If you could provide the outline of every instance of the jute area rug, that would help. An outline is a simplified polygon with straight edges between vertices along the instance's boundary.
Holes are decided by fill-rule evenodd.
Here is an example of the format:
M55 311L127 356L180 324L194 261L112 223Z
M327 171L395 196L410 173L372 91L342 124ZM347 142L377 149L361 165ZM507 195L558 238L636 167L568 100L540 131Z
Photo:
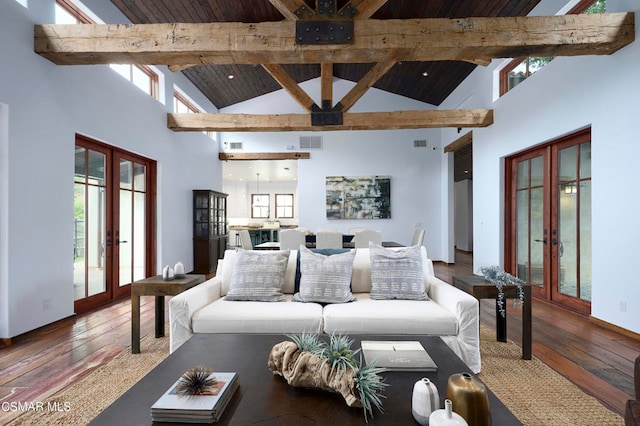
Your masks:
M566 379L537 359L526 361L521 359L521 348L513 342L502 343L495 341L495 331L481 326L481 339L482 371L479 376L517 417L525 425L539 426L544 425L555 426L624 425L623 419L603 406L594 398L587 395ZM14 420L10 425L85 425L146 374L168 355L168 337L156 339L152 333L141 340L141 354L133 355L127 350L80 381L55 395L44 402L55 402L68 405L70 409L65 412L28 412Z

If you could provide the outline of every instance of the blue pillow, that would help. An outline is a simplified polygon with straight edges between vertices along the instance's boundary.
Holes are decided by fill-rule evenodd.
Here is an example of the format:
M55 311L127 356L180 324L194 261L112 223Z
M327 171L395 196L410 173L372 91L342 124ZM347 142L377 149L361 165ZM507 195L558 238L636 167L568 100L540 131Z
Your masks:
M298 250L296 262L296 272L294 286L294 294L299 292L300 282L301 277L300 264L300 250ZM344 253L350 251L350 249L311 249L311 252L321 254L327 256Z

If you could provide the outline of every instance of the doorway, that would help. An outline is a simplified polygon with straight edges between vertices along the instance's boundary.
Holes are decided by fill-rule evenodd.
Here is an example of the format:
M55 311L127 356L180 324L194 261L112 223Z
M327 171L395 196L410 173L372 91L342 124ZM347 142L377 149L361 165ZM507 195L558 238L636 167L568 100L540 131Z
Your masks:
M510 271L532 285L532 293L537 297L551 301L583 314L591 314L591 135L590 129L585 129L524 153L508 158L506 162L506 255L505 264Z
M77 134L75 148L74 196L74 309L77 314L122 296L130 295L130 283L148 276L155 268L155 172L156 166L154 161L118 149L81 136Z

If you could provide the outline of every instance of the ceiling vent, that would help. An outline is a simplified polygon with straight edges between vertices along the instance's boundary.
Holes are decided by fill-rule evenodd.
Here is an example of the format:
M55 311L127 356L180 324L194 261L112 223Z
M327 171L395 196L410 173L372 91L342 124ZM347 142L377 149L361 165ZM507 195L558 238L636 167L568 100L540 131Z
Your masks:
M323 149L323 144L321 136L300 136L300 149L312 149L319 150Z
M229 142L229 149L235 150L239 150L243 149L243 142Z
M425 139L421 140L414 140L413 143L413 147L416 148L427 148L427 140Z

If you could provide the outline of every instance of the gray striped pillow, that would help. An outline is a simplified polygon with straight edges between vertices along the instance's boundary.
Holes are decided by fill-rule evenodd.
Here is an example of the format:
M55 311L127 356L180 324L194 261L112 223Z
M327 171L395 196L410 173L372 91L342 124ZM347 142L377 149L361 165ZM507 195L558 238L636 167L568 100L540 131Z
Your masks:
M420 245L413 246L402 249L391 250L374 243L369 243L372 287L370 298L379 300L390 299L423 300L429 300L425 290L422 260Z
M282 290L289 257L289 251L266 251L238 250L228 292L224 299L234 301L255 301L276 302L285 300Z
M300 269L301 275L300 279L299 292L294 294L293 300L303 302L334 303L344 303L356 300L350 289L351 278L355 251L350 251L343 253L328 256L314 252L301 246L300 251Z

